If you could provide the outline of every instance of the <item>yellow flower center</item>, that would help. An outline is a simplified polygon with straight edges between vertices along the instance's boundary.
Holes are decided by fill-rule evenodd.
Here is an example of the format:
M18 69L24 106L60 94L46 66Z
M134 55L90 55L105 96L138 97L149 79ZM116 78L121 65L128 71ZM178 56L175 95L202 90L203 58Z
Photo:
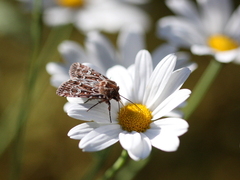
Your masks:
M120 109L118 118L119 122L119 123L122 127L122 129L127 131L130 132L134 131L139 132L144 132L151 127L150 126L150 125L152 117L151 111L145 106L141 104L128 104Z
M210 36L208 40L208 42L209 46L218 51L225 51L232 50L238 48L239 45L238 42L231 38L227 36L219 34L211 36Z
M59 5L67 7L73 7L71 8L82 6L84 4L84 0L56 0Z

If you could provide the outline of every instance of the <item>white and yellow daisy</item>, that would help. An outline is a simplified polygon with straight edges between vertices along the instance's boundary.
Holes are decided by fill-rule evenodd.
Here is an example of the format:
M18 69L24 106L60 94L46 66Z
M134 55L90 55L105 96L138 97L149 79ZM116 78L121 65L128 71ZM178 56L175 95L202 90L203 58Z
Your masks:
M66 108L67 114L71 117L89 122L83 123L73 128L69 131L68 136L73 139L81 140L78 147L84 151L100 151L110 146L119 141L123 148L126 149L130 157L135 161L148 157L151 151L152 147L168 152L172 151L176 151L179 145L179 137L186 132L188 128L188 123L184 120L180 118L170 117L166 117L168 113L188 98L191 92L187 89L180 89L180 88L191 72L188 68L182 68L174 71L176 60L175 55L168 55L153 69L151 56L148 51L142 50L137 54L135 64L132 68L127 69L119 65L113 67L107 72L107 76L116 82L120 88L120 94L133 102L130 102L123 98L121 106L115 101L111 101L111 114L112 124L109 120L108 104L102 103L87 111L96 102L92 101L85 103L79 98L68 98L72 103Z
M165 17L160 19L158 23L158 32L159 36L168 40L173 44L179 46L186 47L191 49L192 53L199 55L205 55L209 54L214 56L217 61L224 63L232 62L240 63L240 30L239 32L240 24L239 18L240 16L240 6L233 12L232 4L232 0L197 0L198 8L191 0L166 0L167 6L178 16L171 16Z
M122 27L130 25L137 24L141 26L147 31L151 23L150 17L143 10L136 6L127 2L119 0L43 0L43 19L45 23L50 26L57 26L72 23L81 31L86 32L93 30L100 30L112 33L119 31ZM136 0L132 3L143 3L145 0ZM33 0L19 0L22 1L27 2L32 5ZM126 1L132 1L128 0Z

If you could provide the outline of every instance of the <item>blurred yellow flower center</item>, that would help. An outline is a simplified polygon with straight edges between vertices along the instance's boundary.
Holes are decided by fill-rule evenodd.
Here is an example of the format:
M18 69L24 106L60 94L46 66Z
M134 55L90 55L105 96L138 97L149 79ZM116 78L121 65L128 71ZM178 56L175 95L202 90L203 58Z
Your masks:
M122 129L127 131L130 132L134 131L139 132L144 132L151 127L150 126L150 125L152 117L151 111L145 106L141 104L128 104L120 109L119 115L118 117L119 123L122 127Z
M56 0L59 5L67 7L78 7L83 5L84 4L84 0Z
M218 51L225 51L232 50L238 48L239 45L238 42L233 39L229 37L224 35L218 34L219 35L214 35L209 37L208 42L209 46Z

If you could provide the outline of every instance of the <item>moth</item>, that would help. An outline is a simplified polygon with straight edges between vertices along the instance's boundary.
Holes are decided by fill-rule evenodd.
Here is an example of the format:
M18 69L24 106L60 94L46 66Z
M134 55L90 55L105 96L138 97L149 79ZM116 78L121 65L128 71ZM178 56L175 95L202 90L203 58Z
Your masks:
M88 98L88 99L85 103L89 101L90 100L100 100L86 111L88 111L97 105L103 102L107 103L109 112L110 122L112 122L111 119L111 105L110 100L114 99L118 102L121 100L119 92L119 87L116 83L100 73L89 67L79 63L73 63L70 68L69 72L70 78L69 80L61 84L60 86L57 90L56 94L63 97L73 97Z

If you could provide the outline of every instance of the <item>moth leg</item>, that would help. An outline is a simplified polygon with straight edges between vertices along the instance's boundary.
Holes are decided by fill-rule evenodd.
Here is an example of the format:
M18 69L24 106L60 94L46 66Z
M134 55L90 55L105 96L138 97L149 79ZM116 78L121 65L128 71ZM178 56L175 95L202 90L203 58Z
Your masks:
M100 100L102 101L97 101L99 102L90 107L87 111L88 111L99 104L105 101L106 100ZM91 100L93 99L88 99L85 103L90 100Z
M106 101L106 102L108 105L109 115L110 121L112 124L111 115L111 105L110 101Z
M100 101L97 101L99 102L95 104L88 109L87 112L93 108L94 107L103 102L106 102L108 105L109 115L110 121L112 124L111 115L111 105L110 101L107 101L104 99ZM88 99L85 103L89 101L89 100L93 100L92 99Z
M91 100L94 100L92 99L87 99L84 103L84 104Z

